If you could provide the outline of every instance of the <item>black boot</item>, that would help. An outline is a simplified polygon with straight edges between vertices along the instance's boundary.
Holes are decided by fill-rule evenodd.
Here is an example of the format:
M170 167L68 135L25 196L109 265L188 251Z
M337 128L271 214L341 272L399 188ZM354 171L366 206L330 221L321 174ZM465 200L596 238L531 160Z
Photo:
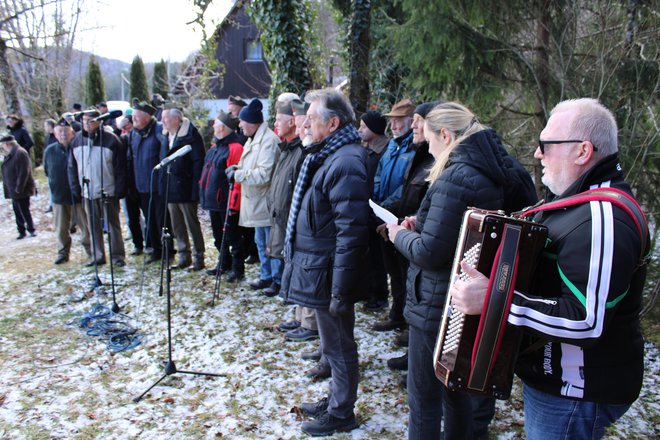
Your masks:
M327 411L328 405L328 399L329 398L325 397L320 400L316 402L310 403L302 403L300 407L301 412L306 415L310 417L318 417L323 413Z
M407 370L408 368L408 352L406 351L407 352L403 355L399 357L392 358L387 360L387 364L390 369L397 370Z
M328 436L333 434L336 432L348 432L358 427L358 424L353 413L348 418L339 418L331 415L326 411L315 420L303 422L301 427L303 432L315 437L320 436Z

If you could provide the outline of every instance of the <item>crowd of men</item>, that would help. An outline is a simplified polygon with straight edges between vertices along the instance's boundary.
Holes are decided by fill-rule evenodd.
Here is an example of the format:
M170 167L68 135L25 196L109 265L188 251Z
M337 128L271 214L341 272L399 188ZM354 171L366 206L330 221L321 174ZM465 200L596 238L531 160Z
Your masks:
M163 226L172 232L178 268L205 269L205 244L197 208L208 211L218 259L207 272L230 282L244 281L246 260L254 241L259 257L259 278L248 282L253 289L296 305L294 317L279 324L287 340L298 341L320 340L320 346L302 355L319 363L306 374L313 379L331 378L328 394L316 402L301 404L303 431L317 437L358 427L355 411L359 378L358 349L354 336L356 302L369 311L387 310L386 315L372 326L375 331L397 331L396 344L410 347L410 353L387 361L391 368L410 372L400 383L409 390L409 438L439 438L444 424L444 438L487 438L488 425L494 414L494 400L447 389L434 377L431 357L448 286L460 219L467 206L513 211L537 202L530 175L507 153L498 135L461 104L439 101L414 104L406 98L384 113L371 109L357 120L346 96L334 89L308 91L303 99L293 93L284 93L277 99L274 130L264 120L262 101L230 96L228 107L213 120L213 142L207 150L199 130L179 108L164 106L162 100L135 102L116 127L113 120L104 120L104 102L89 110L44 122L54 139L44 151L44 169L48 177L57 241L56 265L68 262L71 250L71 225L78 225L88 266L106 264L108 254L115 267L127 264L120 219L122 202L135 256L148 252L147 264L163 258ZM628 215L607 201L597 200L558 212L544 213L536 219L550 228L546 259L540 262L532 292L516 292L508 322L530 334L516 370L524 383L526 438L598 438L638 398L643 370L643 349L637 314L645 272L641 257L647 252ZM534 156L544 166L543 182L558 200L596 186L614 187L630 194L617 159L617 126L611 112L594 99L561 102L552 113ZM28 150L33 145L18 116L7 118L11 133L0 139L8 154L2 165L6 198L12 198L20 239L35 231L29 212L29 197L35 193ZM480 314L489 279L469 266L462 267L472 280L454 284L456 307L466 314ZM398 223L385 224L369 208L370 199L395 214ZM189 146L190 151L158 170L157 164ZM104 228L108 233L108 253L104 244Z

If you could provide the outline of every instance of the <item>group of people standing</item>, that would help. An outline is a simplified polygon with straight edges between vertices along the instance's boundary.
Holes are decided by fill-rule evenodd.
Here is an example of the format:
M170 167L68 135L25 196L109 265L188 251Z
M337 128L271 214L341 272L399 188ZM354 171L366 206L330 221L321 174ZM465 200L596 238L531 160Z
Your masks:
M354 338L355 302L374 296L367 277L376 248L370 245L374 221L368 202L372 196L400 217L396 224L376 224L375 232L386 233L388 250L380 249L384 260L388 251L397 256L386 264L391 286L397 276L405 277L403 319L409 327L407 388L409 411L408 437L412 439L451 438L485 438L495 411L494 398L449 390L434 376L433 353L447 293L463 213L470 207L513 212L534 204L538 200L529 173L507 152L497 132L481 123L469 109L455 102L436 102L416 107L405 101L397 103L388 115L394 137L381 152L371 150L384 124L374 113L362 117L364 137L355 128L355 116L345 96L335 90L309 91L304 130L310 130L313 142L301 166L293 192L284 245L285 262L281 288L283 299L315 311L323 357L329 365L332 379L327 395L316 402L300 404L301 411L313 419L302 423L303 431L314 436L355 429L358 424L354 411L359 379L358 349ZM591 199L567 208L538 213L534 220L549 227L549 238L529 292L515 292L508 322L526 333L516 371L522 379L526 438L597 438L628 409L640 393L643 371L643 341L638 324L648 243L632 217L609 199ZM613 114L593 98L562 101L553 109L534 155L543 166L543 183L549 188L549 197L558 201L594 187L612 187L631 197L618 160L617 126ZM453 283L452 297L458 311L476 315L481 313L488 284L487 277L463 264L471 280ZM402 326L396 291L388 318L375 326L374 330ZM425 147L433 160L424 160ZM414 164L425 163L419 174Z
M433 352L452 275L451 270L463 214L469 206L511 213L538 202L530 174L507 152L500 135L460 103L437 101L415 105L408 99L398 102L384 115L374 110L361 114L359 128L349 101L339 90L309 90L303 99L289 92L277 98L274 132L264 121L261 102L231 97L227 112L221 111L213 122L214 140L207 152L196 128L178 109L164 109L161 123L155 118L156 108L145 102L135 102L131 117L121 122L122 139L99 127L98 113L83 114L83 130L76 135L64 117L55 125L57 143L47 148L47 168L55 212L62 199L54 193L66 167L72 205L82 197L84 204L78 215L87 215L92 235L100 238L102 244L86 248L92 262L104 262L100 216L103 211L111 239L111 256L116 264L124 263L124 249L118 222L119 198L126 197L131 229L137 254L150 247L150 262L162 258L159 230L171 221L180 267L204 268L204 247L196 206L209 211L218 261L210 272L232 283L244 279L244 264L252 227L260 261L259 278L249 283L265 295L296 305L295 318L279 325L292 340L321 339L318 352L304 355L319 361L322 375L331 377L328 393L318 401L301 403L303 432L316 437L355 429L359 376L358 347L354 337L355 304L363 300L366 310L381 310L393 300L386 316L372 327L376 332L407 328L407 354L396 362L408 370L406 381L409 408L408 437L414 439L487 438L488 426L495 413L495 399L447 389L434 375ZM642 257L648 252L629 215L607 200L593 200L563 209L539 213L534 220L547 226L550 235L529 292L515 292L508 322L526 333L516 371L523 381L526 438L599 438L630 406L640 393L643 371L643 346L638 317L645 271ZM617 126L613 115L595 99L562 101L553 110L534 154L543 167L543 181L553 199L560 200L595 187L612 187L631 195L618 162ZM455 307L463 313L480 315L489 278L464 265L471 279L452 284ZM192 151L159 173L152 170L162 160L188 144ZM379 221L368 204L371 199L397 216L397 223ZM146 220L144 244L140 238L140 209ZM384 135L389 124L393 138Z

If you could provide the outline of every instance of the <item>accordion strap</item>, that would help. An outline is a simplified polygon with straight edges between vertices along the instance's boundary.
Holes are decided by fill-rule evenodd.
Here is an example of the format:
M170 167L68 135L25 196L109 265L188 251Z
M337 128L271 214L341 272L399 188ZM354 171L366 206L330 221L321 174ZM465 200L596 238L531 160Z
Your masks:
M647 251L649 234L647 221L642 209L635 199L625 192L616 188L594 188L578 194L547 203L543 203L512 214L515 217L522 218L530 216L539 212L557 210L582 204L594 201L610 202L626 213L633 221L640 237L641 245L640 265L644 263Z

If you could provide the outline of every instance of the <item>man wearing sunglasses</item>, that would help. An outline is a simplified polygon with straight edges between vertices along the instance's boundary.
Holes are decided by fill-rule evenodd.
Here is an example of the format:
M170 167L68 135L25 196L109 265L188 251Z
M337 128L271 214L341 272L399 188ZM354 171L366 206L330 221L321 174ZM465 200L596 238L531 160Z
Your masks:
M649 253L631 217L610 201L591 201L566 208L538 213L533 220L548 226L549 237L529 292L515 292L508 319L509 323L521 327L526 334L519 356L516 372L523 384L526 439L601 438L607 428L623 415L639 395L643 374L643 341L639 327L639 314L646 271L641 257ZM615 188L631 194L630 186L623 180L623 172L618 160L617 127L613 114L596 100L586 98L561 102L553 110L534 154L543 167L542 181L558 200L598 187ZM451 292L456 307L465 313L480 314L488 279L467 265L461 266L473 278L466 282L456 281Z

